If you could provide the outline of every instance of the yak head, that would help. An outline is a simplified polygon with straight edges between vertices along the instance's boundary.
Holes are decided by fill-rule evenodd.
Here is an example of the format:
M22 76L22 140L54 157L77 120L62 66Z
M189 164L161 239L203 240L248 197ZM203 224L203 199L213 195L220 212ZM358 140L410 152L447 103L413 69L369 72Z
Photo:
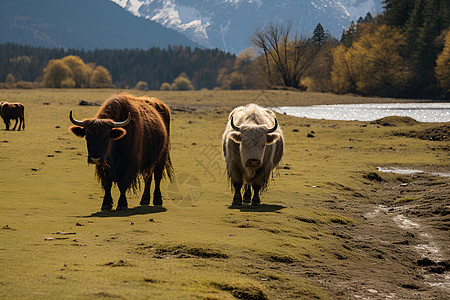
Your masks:
M233 117L231 117L231 127L235 130L230 134L230 138L235 142L239 144L240 154L242 164L247 168L252 169L258 169L263 165L266 146L274 144L280 137L280 133L275 133L278 127L277 119L275 117L275 125L271 128L269 128L265 125L241 125L241 127L236 126L233 121Z
M86 119L79 121L73 118L72 111L70 111L69 118L74 125L69 128L70 131L77 136L81 137L85 137L87 143L88 155L88 163L99 165L106 163L105 159L109 154L111 142L120 139L126 135L126 131L123 127L127 125L131 120L131 116L129 112L127 120L120 122L116 122L111 119L95 119L97 118Z

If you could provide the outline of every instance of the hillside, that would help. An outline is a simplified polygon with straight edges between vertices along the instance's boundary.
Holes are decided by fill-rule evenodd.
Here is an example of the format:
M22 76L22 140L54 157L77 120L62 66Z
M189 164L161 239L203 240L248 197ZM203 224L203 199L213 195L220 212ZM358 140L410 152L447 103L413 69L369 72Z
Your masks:
M87 50L101 48L113 49L136 48L146 49L153 46L164 47L171 45L177 45L196 46L193 42L183 35L149 20L145 20L132 15L125 11L113 2L104 0L60 0L56 1L48 0L2 0L0 4L0 43L10 42L27 45L53 48L57 47L81 49Z

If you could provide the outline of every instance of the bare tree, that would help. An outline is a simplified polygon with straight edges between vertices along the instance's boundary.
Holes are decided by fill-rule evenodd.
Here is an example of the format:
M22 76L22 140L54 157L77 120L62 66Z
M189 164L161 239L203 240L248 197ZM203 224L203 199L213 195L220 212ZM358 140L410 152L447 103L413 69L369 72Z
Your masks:
M272 70L273 66L279 74L284 85L288 87L302 88L300 81L305 72L313 62L315 57L318 52L320 45L299 37L297 32L291 40L290 37L292 26L292 22L288 22L286 26L278 25L271 23L261 30L257 30L252 38L252 43L261 50L263 51L267 69L267 74L270 83L275 81L274 74Z

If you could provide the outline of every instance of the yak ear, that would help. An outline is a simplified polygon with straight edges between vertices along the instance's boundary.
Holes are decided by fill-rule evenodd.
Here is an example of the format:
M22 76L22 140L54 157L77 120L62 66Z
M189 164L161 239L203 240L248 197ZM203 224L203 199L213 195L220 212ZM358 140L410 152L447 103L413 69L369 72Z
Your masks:
M271 133L267 135L267 144L270 145L274 143L280 139L280 134L276 133Z
M74 125L74 126L69 127L69 131L73 133L75 135L79 137L84 137L86 133L85 134L85 130L84 127Z
M121 128L114 128L111 130L110 137L114 140L118 140L124 137L126 134L127 133L125 129Z
M234 141L236 143L240 143L241 141L241 133L237 132L232 132L229 137L230 137L230 139Z

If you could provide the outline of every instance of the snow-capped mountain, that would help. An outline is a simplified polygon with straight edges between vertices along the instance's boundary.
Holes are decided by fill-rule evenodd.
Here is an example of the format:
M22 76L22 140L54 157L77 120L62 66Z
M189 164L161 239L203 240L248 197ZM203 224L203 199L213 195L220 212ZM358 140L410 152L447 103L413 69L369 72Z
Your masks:
M134 15L154 21L167 28L173 29L184 34L195 42L206 47L218 48L227 51L238 53L242 50L251 46L250 38L256 29L260 29L269 22L278 22L282 23L290 20L300 35L307 36L311 35L318 22L334 36L340 37L343 30L347 28L352 20L357 20L360 16L364 17L369 11L373 14L381 11L381 0L206 0L111 0Z
M351 20L356 20L360 17L365 17L369 11L372 15L378 14L376 13L381 13L382 9L382 0L339 0L345 8L346 8L350 15Z

